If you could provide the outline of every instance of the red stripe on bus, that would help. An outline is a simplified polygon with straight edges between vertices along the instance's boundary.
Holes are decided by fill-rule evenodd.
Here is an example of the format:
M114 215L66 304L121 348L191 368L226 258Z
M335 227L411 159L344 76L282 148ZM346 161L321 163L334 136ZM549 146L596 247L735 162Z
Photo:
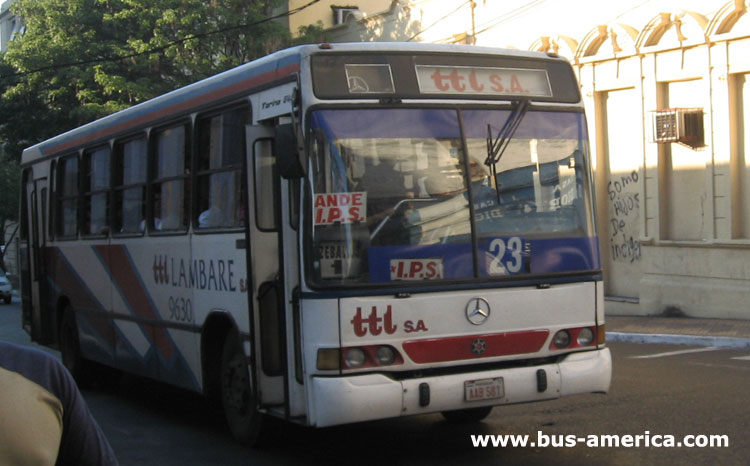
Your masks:
M132 312L138 317L152 321L156 323L162 320L153 305L148 295L137 272L133 267L123 245L113 245L109 246L95 246L108 266L112 279L121 292L122 297ZM171 361L174 355L174 349L166 329L162 326L141 323L140 325L146 327L153 339L153 343L165 361Z
M93 293L86 285L65 258L60 250L54 247L47 247L42 249L45 263L45 269L47 274L56 287L69 299L71 305L74 309L90 311L82 314L89 324L109 345L113 345L115 339L113 326L109 315L96 298Z
M218 100L236 94L253 87L286 77L300 70L300 63L295 63L254 77L197 97L183 101L177 104L119 124L80 137L43 150L45 154L51 154L59 152L111 135L166 117L173 115L213 100Z
M548 330L535 330L509 333L487 334L408 341L403 343L403 348L407 355L416 363L422 364L512 355L538 352L544 344L549 334Z

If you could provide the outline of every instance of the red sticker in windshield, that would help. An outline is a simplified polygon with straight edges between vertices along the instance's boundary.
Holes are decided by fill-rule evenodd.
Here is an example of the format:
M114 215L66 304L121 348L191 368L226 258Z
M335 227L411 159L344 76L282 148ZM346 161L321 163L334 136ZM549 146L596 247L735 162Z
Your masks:
M352 192L348 193L338 193L316 194L314 203L315 219L315 225L349 224L353 223L366 221L366 192Z
M443 263L441 258L427 258L425 259L391 259L390 264L390 272L391 280L421 280L440 279L444 277L443 270Z

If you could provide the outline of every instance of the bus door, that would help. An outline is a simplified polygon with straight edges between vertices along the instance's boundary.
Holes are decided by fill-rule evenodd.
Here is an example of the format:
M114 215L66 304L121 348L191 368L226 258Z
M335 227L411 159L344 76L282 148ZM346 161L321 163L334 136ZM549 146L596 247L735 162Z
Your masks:
M46 293L44 267L44 249L46 245L47 211L47 178L34 179L30 170L24 173L24 217L22 221L26 223L22 228L22 250L25 242L26 250L21 259L24 324L28 329L33 340L42 343L48 343L52 341L54 330L50 322L42 321L42 306L46 305Z
M287 371L285 306L284 293L283 260L281 245L280 198L280 184L273 152L273 126L247 126L246 138L248 146L247 174L249 222L247 245L249 253L248 274L251 279L251 286L248 291L252 325L251 336L254 385L258 387L261 407L284 407L287 398L285 380Z

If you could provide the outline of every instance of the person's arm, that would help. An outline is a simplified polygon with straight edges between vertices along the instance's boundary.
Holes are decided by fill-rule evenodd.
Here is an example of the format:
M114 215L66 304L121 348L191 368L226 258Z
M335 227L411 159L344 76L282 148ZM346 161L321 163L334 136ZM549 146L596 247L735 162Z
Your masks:
M47 353L34 349L0 341L0 366L19 375L35 384L55 398L58 411L62 410L62 432L57 458L56 466L117 466L118 462L112 448L91 414L72 376L60 361Z
M88 408L73 378L64 366L55 360L57 363L55 369L59 383L61 401L63 405L63 430L57 466L117 466L118 462L110 445Z

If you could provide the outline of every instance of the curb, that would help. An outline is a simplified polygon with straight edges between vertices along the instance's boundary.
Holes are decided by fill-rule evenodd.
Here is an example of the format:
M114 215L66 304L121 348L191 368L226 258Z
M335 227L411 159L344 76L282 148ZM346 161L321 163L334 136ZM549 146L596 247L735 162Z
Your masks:
M617 341L633 343L662 344L686 345L725 348L750 348L750 338L724 337L669 334L658 334L611 332L607 331L606 335L607 341Z

